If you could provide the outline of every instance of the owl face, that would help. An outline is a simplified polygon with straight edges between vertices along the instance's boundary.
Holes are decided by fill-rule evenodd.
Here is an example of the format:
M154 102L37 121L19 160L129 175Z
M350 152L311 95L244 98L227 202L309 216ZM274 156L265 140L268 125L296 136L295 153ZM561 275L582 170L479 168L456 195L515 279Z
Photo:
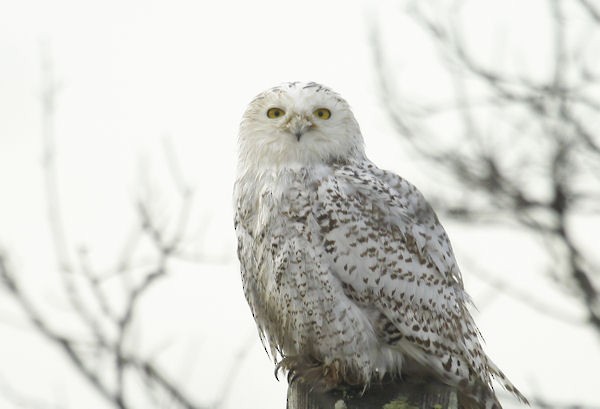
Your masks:
M240 130L240 161L247 166L256 166L285 168L294 168L312 166L330 161L364 155L361 136L359 127L346 101L329 89L316 83L302 83L296 82L281 85L260 94L250 104L244 115Z

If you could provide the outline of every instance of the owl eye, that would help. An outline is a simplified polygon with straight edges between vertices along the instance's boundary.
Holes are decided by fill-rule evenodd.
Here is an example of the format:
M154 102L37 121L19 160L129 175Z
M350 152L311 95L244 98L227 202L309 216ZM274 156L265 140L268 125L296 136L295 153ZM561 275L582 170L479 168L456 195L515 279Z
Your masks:
M331 112L329 109L323 108L319 108L313 112L314 115L321 119L326 120L330 118L331 116Z
M285 115L285 111L282 110L282 109L274 107L275 108L270 108L267 112L267 117L271 119L279 118Z

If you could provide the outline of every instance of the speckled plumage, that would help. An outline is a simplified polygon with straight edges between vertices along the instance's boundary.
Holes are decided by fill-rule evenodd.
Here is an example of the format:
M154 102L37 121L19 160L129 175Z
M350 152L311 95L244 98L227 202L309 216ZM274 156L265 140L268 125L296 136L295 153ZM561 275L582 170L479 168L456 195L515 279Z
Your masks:
M333 388L343 383L366 386L385 377L415 372L424 372L458 388L467 407L500 408L491 384L493 377L523 402L527 401L482 351L478 330L467 308L469 302L448 237L427 201L413 185L395 174L378 168L366 158L360 129L346 101L327 88L314 83L287 83L264 92L254 99L244 115L240 129L238 174L234 189L235 225L244 291L263 340L280 368L303 380L326 389ZM272 108L281 108L282 115L269 118L267 111ZM326 120L317 115L317 109L326 109L332 116Z

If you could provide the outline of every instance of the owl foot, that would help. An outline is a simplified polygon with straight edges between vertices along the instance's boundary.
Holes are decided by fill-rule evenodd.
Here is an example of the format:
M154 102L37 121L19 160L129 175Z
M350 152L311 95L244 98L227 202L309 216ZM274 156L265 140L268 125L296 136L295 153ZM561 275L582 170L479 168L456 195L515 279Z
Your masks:
M327 364L299 357L285 357L276 365L275 374L276 378L279 371L287 371L287 375L288 383L297 382L301 382L310 385L313 389L324 392L335 389L344 383L343 369L340 360L334 359L331 363Z

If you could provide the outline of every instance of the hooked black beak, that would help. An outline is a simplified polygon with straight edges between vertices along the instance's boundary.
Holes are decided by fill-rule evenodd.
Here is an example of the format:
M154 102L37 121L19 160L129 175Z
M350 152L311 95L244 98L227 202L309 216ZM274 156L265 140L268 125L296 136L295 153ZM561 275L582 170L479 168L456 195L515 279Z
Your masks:
M301 115L297 115L291 119L287 126L290 133L295 136L298 142L299 142L301 138L307 131L313 127L313 123L309 119Z

